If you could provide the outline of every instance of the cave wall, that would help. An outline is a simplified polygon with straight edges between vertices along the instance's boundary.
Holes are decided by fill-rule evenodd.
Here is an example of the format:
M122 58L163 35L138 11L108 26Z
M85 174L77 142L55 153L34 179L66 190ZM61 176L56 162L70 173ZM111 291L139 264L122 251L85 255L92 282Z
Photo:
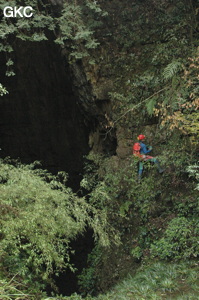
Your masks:
M99 153L103 152L124 158L131 154L128 139L135 139L140 132L149 132L149 139L153 139L157 131L159 121L158 118L141 117L128 114L129 124L122 123L119 99L116 102L111 94L115 92L120 94L126 96L130 93L135 94L133 84L141 74L157 74L167 66L170 61L189 55L183 47L179 47L179 43L185 39L190 40L191 32L187 16L192 14L196 3L183 0L179 0L175 2L171 0L160 1L154 0L129 0L125 1L115 0L109 1L101 0L99 4L103 11L108 13L106 17L95 19L101 21L101 25L95 28L95 32L94 36L100 44L97 48L90 51L90 57L85 57L81 60L71 63L70 68L73 80L73 86L83 109L88 115L94 116L97 120L96 126L92 130L89 137L90 145L94 152ZM132 97L131 105L138 102L142 95L141 91L136 100ZM143 92L148 89L147 82L139 87ZM172 42L172 31L176 38L176 44ZM66 57L68 56L66 49L61 52ZM168 52L170 53L170 58L163 54ZM113 144L112 148L108 145L104 141ZM119 118L120 122L112 122ZM193 31L193 37L197 34ZM80 0L77 3L81 3L84 1ZM112 127L114 124L114 131ZM177 55L176 48L178 49Z
M58 47L50 41L39 43L29 43L18 42L15 46L14 60L15 64L14 68L16 75L12 77L5 77L5 57L1 56L1 81L6 87L10 94L3 97L0 102L0 137L1 157L10 156L13 158L20 158L22 162L29 163L35 160L41 161L43 166L52 172L62 171L63 170L69 173L72 186L79 181L79 173L81 173L83 161L82 157L87 154L89 149L88 142L88 129L83 116L78 105L78 100L72 89L69 68L67 64L62 57Z

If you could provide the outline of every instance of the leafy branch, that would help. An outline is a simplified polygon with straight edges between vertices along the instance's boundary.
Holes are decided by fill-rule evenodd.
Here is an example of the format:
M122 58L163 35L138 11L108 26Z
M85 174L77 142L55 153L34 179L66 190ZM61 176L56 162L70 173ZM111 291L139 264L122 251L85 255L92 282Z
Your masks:
M156 96L168 88L167 87L163 88L153 94L140 102L124 112L121 116L111 123L113 124L110 129L106 132L106 135L113 129L115 124L119 121L130 112L134 111L135 109L139 107L144 103L151 99L155 96Z

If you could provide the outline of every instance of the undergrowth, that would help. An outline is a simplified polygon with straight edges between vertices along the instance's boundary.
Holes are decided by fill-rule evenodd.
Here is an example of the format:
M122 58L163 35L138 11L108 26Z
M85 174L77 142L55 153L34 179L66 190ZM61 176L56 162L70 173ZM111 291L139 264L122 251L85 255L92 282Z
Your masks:
M58 297L47 297L44 295L37 298L32 298L31 295L26 294L15 289L13 281L7 282L0 280L0 293L1 299L7 299L11 300L15 299L26 300L38 299L43 300L79 300L83 299L88 300L149 300L172 299L176 300L189 299L197 299L199 295L198 286L199 281L198 274L199 269L198 264L194 261L189 261L191 262L169 263L157 262L142 266L135 276L128 275L128 277L107 293L96 297L88 296L84 298L76 293L68 297L56 296Z

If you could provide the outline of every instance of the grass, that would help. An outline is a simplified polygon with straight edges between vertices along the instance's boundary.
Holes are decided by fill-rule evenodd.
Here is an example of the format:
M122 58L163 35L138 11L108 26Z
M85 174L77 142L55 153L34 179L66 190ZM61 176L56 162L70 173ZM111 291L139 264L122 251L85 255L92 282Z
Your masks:
M198 282L198 264L194 262L184 263L168 263L158 262L141 268L134 277L129 275L126 279L115 287L109 292L105 295L99 295L95 300L103 300L107 299L118 300L138 300L174 299L178 300L183 299L199 299Z
M199 266L194 260L189 262L179 263L172 263L158 262L143 266L138 270L135 276L129 276L110 291L105 294L102 294L96 297L88 296L82 299L81 295L75 294L68 297L56 296L58 297L43 297L36 299L47 300L119 300L162 300L166 299L170 300L194 300L199 299L199 292L198 288L199 284L198 272ZM16 295L13 295L13 287L9 289L7 284L3 283L0 290L0 299L7 299L11 300L15 299L26 300L33 299L24 293L15 290Z

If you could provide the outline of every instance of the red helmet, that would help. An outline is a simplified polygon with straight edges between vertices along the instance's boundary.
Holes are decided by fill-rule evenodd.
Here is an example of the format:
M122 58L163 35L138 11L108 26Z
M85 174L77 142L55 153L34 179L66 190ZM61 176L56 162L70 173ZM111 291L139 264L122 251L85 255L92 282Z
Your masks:
M142 135L142 134L137 137L138 140L142 140L145 139L145 135Z

